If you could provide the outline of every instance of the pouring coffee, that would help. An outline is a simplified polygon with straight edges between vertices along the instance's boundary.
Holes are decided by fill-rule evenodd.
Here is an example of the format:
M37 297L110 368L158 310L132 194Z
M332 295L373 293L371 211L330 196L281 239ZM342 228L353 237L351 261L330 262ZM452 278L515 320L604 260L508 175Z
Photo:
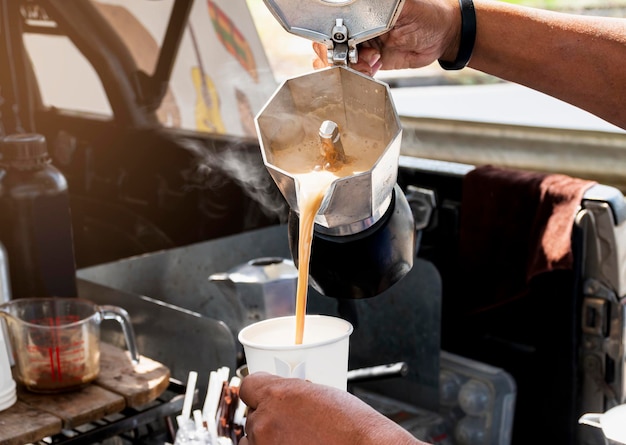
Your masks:
M401 136L401 126L387 85L349 68L347 63L358 61L357 44L384 32L392 26L400 11L403 0L374 2L368 6L352 0L312 3L305 0L263 0L285 30L328 45L328 59L334 66L285 81L278 89L255 118L264 163L290 207L289 230L290 251L299 270L296 297L296 345L303 344L308 287L309 283L324 295L340 298L367 298L381 293L403 277L412 268L414 253L414 221L409 205L396 183ZM310 14L300 14L305 7Z
M402 191L396 183L402 129L387 85L346 67L336 66L287 80L277 91L259 114L256 120L264 163L290 206L288 234L291 253L298 268L308 268L311 285L322 294L338 298L368 298L379 294L401 279L412 267L415 250L413 215ZM311 239L310 264L299 264L300 240L310 234L301 232L301 218L313 217L314 223ZM312 195L315 202L307 206L307 197Z

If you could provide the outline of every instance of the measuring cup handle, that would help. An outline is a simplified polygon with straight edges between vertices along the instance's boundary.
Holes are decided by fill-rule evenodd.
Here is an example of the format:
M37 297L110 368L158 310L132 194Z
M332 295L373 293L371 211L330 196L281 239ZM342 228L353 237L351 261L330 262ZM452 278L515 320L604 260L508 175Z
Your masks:
M136 339L130 318L128 312L122 308L116 306L104 305L99 307L104 320L116 320L121 325L129 353L133 364L139 364L139 355L136 343Z

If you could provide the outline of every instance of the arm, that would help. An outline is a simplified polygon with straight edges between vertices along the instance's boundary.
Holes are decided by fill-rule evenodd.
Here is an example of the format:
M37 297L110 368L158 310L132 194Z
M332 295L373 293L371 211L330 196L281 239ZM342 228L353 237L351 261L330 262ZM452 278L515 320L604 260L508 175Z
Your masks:
M582 108L614 124L626 129L626 83L623 79L626 68L626 19L573 15L517 6L495 0L474 0L477 25L476 43L468 66L500 78L524 85ZM406 0L394 28L385 34L362 44L359 50L359 62L351 67L372 76L379 69L419 68L438 60L455 60L459 45L461 18L458 0ZM325 49L316 43L314 47L319 58L313 65L319 67L325 65Z
M622 128L626 128L626 83L623 79L626 71L626 20L565 14L515 6L495 1L476 0L477 28L476 42L469 66L476 69L532 88L584 109Z
M246 421L246 436L239 445L320 445L425 445L401 427L372 408L348 392L298 379L287 379L264 373L255 373L244 378L240 390L240 396L249 409Z

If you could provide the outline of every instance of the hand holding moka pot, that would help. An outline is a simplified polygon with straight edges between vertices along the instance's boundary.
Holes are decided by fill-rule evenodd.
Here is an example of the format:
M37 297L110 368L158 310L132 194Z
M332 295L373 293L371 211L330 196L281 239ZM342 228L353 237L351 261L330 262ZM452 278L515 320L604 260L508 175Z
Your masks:
M346 61L356 56L356 43L384 32L394 23L401 1L370 1L369 9L364 1L305 1L310 14L291 14L294 9L305 7L302 1L265 2L288 31L327 43L331 57L338 65L287 80L281 85L256 118L256 122L264 163L290 206L289 236L292 256L298 258L299 219L303 217L302 197L311 181L321 181L324 175L334 175L316 213L311 251L310 276L312 286L325 295L340 298L367 298L381 293L403 277L412 267L415 249L413 216L405 197L396 183L402 130L388 85L349 68ZM371 16L386 18L385 23L372 23ZM346 46L336 45L332 37L338 37ZM359 41L350 32L352 27L358 31ZM305 23L287 23L292 17ZM377 14L371 14L372 7L380 8Z

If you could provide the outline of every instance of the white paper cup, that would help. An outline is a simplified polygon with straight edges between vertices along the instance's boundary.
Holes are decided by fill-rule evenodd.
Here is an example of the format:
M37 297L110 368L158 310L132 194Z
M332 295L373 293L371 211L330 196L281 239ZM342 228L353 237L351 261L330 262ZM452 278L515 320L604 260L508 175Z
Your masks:
M14 381L13 385L12 385L1 393L0 394L0 406L1 406L8 400L13 398L16 394L16 385Z
M5 340L4 335L4 331L0 326L0 411L7 409L16 402L16 383L12 376L10 362L7 347L8 339ZM0 323L3 322L1 319Z
M349 350L349 337L353 330L352 324L340 318L320 315L307 315L305 319L303 342L299 345L295 344L295 316L282 317L269 319L250 325L241 330L238 337L244 348L249 373L262 371L285 377L296 377L345 390L347 386L348 356Z
M0 401L0 412L5 410L13 406L17 401L17 396L16 392L13 392L12 396L11 396L4 401Z
M16 385L13 380L13 385L6 389L4 392L0 393L0 411L10 408L14 404L15 404L17 400Z

